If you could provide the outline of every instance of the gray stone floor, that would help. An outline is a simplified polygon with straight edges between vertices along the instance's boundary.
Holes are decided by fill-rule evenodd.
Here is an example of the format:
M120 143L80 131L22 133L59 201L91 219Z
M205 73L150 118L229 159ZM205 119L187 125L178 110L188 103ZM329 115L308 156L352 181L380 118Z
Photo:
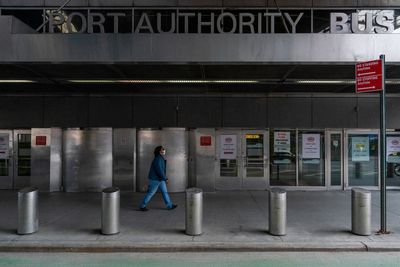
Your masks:
M289 191L287 196L288 210L287 236L278 237L268 234L268 191L230 191L210 193L204 193L204 207L203 234L195 237L185 235L185 197L183 193L171 194L173 201L178 204L178 209L167 211L158 193L149 204L150 211L146 212L137 211L138 204L144 194L125 192L121 192L120 233L116 235L106 236L100 234L101 193L41 193L39 197L39 232L29 235L17 235L17 192L9 191L0 191L0 250L9 247L38 247L42 246L55 247L129 247L138 249L145 248L178 250L183 247L218 249L246 249L250 251L259 249L294 250L310 249L321 250L372 250L377 249L400 250L400 191L389 191L387 195L388 209L388 228L392 233L388 235L357 236L350 233L351 225L351 191ZM372 193L372 231L379 231L380 223L379 190Z

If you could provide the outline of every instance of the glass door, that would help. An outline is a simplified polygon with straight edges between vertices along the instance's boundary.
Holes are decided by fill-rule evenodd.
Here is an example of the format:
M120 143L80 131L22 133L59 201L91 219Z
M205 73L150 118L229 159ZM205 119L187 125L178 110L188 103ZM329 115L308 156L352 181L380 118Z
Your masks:
M328 130L326 134L327 138L326 143L327 154L326 152L327 160L327 180L330 188L335 188L339 189L343 188L343 182L342 184L343 178L343 152L342 154L343 148L343 138L342 131L334 130Z
M326 185L325 176L325 160L324 137L324 131L317 131L299 130L298 137L298 148L299 146L298 155L298 169L298 185L301 186L313 186L311 187L320 186L321 187Z
M269 135L270 143L270 186L297 186L297 181L296 177L297 173L296 162L296 130L286 130L284 129L280 130L276 129L271 131Z
M375 188L379 186L379 134L377 130L348 130L345 135L346 137L345 144L347 145L345 159L345 187L356 187L358 186Z
M241 139L242 147L243 177L242 178L242 189L257 190L265 190L267 186L268 176L267 165L268 167L268 159L267 155L268 151L268 131L262 131L246 130L242 132L242 141Z
M386 142L386 146L387 146L386 150L387 158L386 156L387 164L387 176L386 183L387 187L392 188L400 188L400 132L387 132Z
M0 189L12 189L13 187L13 175L12 162L13 164L12 157L12 131L10 130L0 130Z
M215 185L217 190L240 190L242 185L242 173L243 167L241 155L241 130L227 130L216 130L216 149L217 147L216 155L217 165L216 172L217 170Z
M14 173L14 189L19 189L25 187L30 186L31 166L31 130L14 130Z

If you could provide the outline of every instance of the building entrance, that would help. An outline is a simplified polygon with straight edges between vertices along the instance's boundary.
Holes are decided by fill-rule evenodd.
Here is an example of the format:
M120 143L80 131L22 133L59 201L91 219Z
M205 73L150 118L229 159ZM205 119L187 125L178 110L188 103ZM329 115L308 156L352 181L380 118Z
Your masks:
M347 130L345 133L347 148L345 152L345 184L346 187L352 187L359 186L377 188L379 185L379 130Z
M31 167L31 134L30 130L0 130L0 189L19 189L30 185Z
M268 131L264 130L217 130L216 135L216 147L217 171L215 184L217 190L237 190L241 189L256 190L265 190L268 185L268 150Z

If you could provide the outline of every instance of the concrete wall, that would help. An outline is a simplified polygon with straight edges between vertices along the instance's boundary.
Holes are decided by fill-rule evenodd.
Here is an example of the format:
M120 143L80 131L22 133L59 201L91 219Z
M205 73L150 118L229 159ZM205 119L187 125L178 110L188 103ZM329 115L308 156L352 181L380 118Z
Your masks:
M266 127L317 128L379 128L379 101L378 97L360 96L349 94L348 96L304 95L287 97L278 95L264 96L172 96L88 96L0 96L0 129L13 128L58 127L192 127L237 127L262 128ZM388 128L400 128L400 96L388 96L387 105L387 122Z

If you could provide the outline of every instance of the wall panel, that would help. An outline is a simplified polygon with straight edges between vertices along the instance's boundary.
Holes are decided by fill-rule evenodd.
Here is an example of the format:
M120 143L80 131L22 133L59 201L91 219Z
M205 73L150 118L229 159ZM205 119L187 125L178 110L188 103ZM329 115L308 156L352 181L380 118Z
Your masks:
M222 127L259 127L263 128L267 126L267 102L266 98L262 97L224 97L222 105L223 116L223 120Z
M221 98L217 97L183 97L179 99L179 114L178 121L179 127L221 127L222 118L221 117L222 115Z
M311 127L311 98L268 98L268 115L269 127L288 127L293 128L300 127L307 128Z
M345 128L343 127L352 128L357 127L357 98L353 97L351 98L313 98L313 127L316 128Z

